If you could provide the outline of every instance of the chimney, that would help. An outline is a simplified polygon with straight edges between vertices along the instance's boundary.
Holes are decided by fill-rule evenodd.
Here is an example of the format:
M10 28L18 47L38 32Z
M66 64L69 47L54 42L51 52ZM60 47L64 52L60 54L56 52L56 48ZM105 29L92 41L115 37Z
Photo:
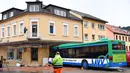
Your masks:
M36 2L39 2L39 0L36 0Z

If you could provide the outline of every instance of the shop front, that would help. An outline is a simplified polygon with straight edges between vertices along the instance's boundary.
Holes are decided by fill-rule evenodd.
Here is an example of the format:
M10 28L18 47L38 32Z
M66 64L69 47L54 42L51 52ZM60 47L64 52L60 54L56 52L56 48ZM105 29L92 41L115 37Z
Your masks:
M49 45L45 45L41 43L29 43L29 42L25 44L24 42L24 44L20 43L16 42L18 43L13 44L5 43L7 44L2 44L2 47L0 47L0 56L3 56L4 60L5 58L6 60L5 64L6 63L10 66L16 66L18 64L29 66L38 66L42 65L42 59L44 58L48 58L49 52Z

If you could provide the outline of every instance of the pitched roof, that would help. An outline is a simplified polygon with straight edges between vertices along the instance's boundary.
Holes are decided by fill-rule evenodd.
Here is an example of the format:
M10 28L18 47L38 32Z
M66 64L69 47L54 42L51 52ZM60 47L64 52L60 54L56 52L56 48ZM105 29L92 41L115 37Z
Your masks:
M43 8L46 8L50 6L56 7L67 10L71 10L70 9L59 6L51 4L48 5Z
M15 10L24 11L24 10L13 7L11 8L6 10L0 13L4 13L14 9Z
M129 35L130 35L130 33L126 30L122 29L117 26L112 25L108 24L106 24L106 28L108 29L114 33L122 34Z
M75 10L71 10L71 11L80 15L83 17L88 18L95 20L101 21L102 22L109 23L106 21L101 19L91 15L86 13L80 12Z
M50 6L55 7L56 7L70 11L70 9L58 6L56 5L50 4L46 6L45 6L43 10L43 12L49 13L54 15L56 14L51 13L45 9ZM70 13L69 17L65 17L68 18L81 21L81 19L75 16ZM55 15L57 16L58 16L60 15Z

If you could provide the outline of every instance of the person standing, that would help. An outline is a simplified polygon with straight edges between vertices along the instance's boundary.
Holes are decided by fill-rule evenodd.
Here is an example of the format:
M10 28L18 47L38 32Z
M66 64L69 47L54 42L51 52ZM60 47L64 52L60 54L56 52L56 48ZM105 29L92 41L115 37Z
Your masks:
M60 52L57 51L55 56L52 62L54 70L54 73L62 73L63 61L62 57L60 56Z

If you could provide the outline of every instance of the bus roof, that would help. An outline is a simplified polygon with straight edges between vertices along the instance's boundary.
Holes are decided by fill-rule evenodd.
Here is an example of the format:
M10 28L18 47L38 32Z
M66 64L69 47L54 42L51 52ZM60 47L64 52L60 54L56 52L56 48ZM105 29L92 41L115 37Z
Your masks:
M78 48L88 46L96 46L103 45L107 44L108 41L112 41L123 42L120 40L114 40L104 39L100 39L102 40L92 42L82 43L72 43L62 44L58 46L53 47L53 49L55 49L56 51L57 48L60 49L73 48ZM101 44L96 44L99 43Z

